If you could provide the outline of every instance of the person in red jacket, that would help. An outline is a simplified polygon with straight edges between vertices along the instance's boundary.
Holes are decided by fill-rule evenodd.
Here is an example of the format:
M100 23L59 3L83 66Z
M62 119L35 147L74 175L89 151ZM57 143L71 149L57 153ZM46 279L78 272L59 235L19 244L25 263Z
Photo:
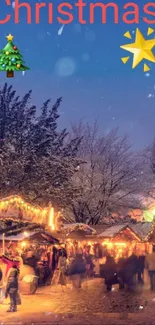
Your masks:
M9 271L12 267L14 264L19 270L20 265L20 261L16 259L10 258L3 255L0 257L2 262L2 263L6 264L6 270L5 275L6 277Z
M7 298L9 294L10 300L10 307L8 311L6 312L16 312L17 310L17 300L18 286L18 282L19 270L16 265L17 264L13 264L10 270L9 271L8 276L6 289L5 296Z

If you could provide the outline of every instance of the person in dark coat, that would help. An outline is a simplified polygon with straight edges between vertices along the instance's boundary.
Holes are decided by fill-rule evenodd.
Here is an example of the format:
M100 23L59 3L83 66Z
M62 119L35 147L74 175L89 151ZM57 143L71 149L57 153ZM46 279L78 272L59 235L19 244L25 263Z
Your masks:
M106 262L104 266L104 273L103 271L106 287L107 287L107 291L111 291L112 287L112 285L118 283L117 270L117 266L113 257L109 255L106 258Z
M76 257L74 259L71 263L68 269L68 275L84 274L86 271L86 267L85 262L82 255L80 254L76 254Z
M135 283L134 278L138 272L138 258L135 253L134 250L132 254L132 255L126 259L126 261L124 267L124 281L127 285L129 290L133 290Z
M71 277L73 285L73 287L80 288L81 288L82 276L86 271L86 265L84 260L82 254L76 254L76 256L74 260L71 263L67 271L67 275Z
M122 256L118 261L117 267L118 277L119 283L119 287L120 291L122 289L124 289L125 283L124 275L124 271L126 260L125 256Z
M92 261L92 257L89 252L87 252L84 254L84 258L86 262L86 268L88 277L89 276L93 276L93 271L95 266Z
M2 280L3 274L1 268L0 269L0 282Z
M144 280L143 279L144 275L145 263L145 255L143 254L139 256L138 259L138 283L140 284L144 284Z
M12 267L9 272L7 282L5 297L7 298L9 294L10 300L10 310L9 308L8 312L16 312L17 310L17 302L18 286L18 282L19 270L16 265L12 265Z
M53 274L56 268L57 268L58 260L58 251L56 247L54 245L53 249L52 262L52 272Z

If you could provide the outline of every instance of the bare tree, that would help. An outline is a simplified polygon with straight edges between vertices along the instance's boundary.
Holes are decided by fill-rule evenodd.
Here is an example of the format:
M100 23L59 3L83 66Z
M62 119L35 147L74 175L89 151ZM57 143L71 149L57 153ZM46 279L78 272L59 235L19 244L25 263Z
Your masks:
M143 171L145 175L145 186L143 186L143 192L148 203L148 206L151 205L152 201L154 201L155 199L155 138L152 144L152 145L144 149L143 153L142 151L143 163Z
M138 195L142 189L143 179L143 174L141 171L141 166L139 156L133 153L129 145L127 137L119 137L118 130L113 130L105 136L100 136L97 122L92 125L84 125L81 121L78 125L72 125L73 136L83 138L79 150L79 157L86 163L81 165L78 172L74 177L74 183L77 188L79 194L72 204L72 211L77 222L84 222L90 224L98 224L103 217L107 219L113 212L121 212L122 209L136 208L140 208L140 201Z

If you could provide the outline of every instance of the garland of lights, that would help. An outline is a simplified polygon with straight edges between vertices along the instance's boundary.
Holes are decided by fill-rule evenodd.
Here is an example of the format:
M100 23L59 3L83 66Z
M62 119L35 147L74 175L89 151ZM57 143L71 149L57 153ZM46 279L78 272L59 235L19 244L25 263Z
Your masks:
M155 228L155 221L153 221L149 232L148 233L145 239L145 241L149 241L150 238L153 233L153 232Z
M11 196L0 200L0 210L7 210L10 205L17 204L15 205L19 206L25 210L27 210L29 212L33 212L35 216L40 215L45 216L47 212L47 208L35 207L30 204L26 203L20 196L14 195L16 196Z

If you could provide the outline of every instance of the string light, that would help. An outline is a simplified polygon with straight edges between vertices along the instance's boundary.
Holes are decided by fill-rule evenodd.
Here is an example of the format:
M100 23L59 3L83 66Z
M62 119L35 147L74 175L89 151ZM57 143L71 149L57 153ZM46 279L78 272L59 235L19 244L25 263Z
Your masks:
M0 210L5 210L7 209L9 205L15 204L20 206L26 210L35 212L34 213L34 214L45 217L45 216L47 212L48 208L41 209L43 208L39 207L35 207L30 204L27 203L19 196L14 195L16 196L11 196L7 198L0 200Z
M145 239L145 241L149 241L151 236L153 233L155 229L155 222L152 222L152 224L150 230Z

